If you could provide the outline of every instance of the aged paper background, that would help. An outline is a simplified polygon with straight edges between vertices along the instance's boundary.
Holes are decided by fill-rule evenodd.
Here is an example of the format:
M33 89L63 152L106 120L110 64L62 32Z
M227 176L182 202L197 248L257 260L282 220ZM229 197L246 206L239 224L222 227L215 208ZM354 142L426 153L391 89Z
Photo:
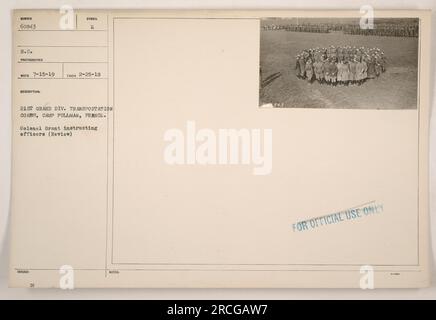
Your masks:
M329 209L329 210L320 211L320 214L322 214L330 212L330 208L328 207L328 203L319 203L321 204L316 204L323 208L326 208L326 204ZM233 124L229 124L229 127L234 126L232 125L236 123L237 125L238 121L238 117L237 116L232 119L233 123ZM411 125L406 125L402 124L404 129L404 127L410 128L410 129L413 133L413 122L409 124ZM402 260L401 257L395 258L394 256L394 259L399 259L395 261L408 263L411 261ZM298 110L292 110L292 114L294 117L296 116L300 116L302 115L298 115ZM411 242L410 239L404 239L405 241L406 242L412 246L413 246L413 239ZM211 125L206 123L206 119L204 122L205 123L199 121L199 123L200 123L206 127ZM390 168L392 170L392 174L393 174L392 178L395 179L395 170L394 168ZM331 134L333 134L334 136L335 133L333 129L338 129L336 128L332 128L332 130L330 130ZM404 136L410 138L410 134L408 135L407 136L407 132L403 132ZM261 120L264 121L265 117L266 117L265 114L262 114L262 116ZM358 133L364 131L363 129L365 129L363 126L360 131L359 129L358 132ZM293 119L292 118L288 118L285 120L289 121L293 121ZM179 124L180 125L175 124L176 128L184 124L183 123ZM326 121L325 120L326 115L323 115L323 116L322 120ZM398 123L403 123L400 121L408 121L405 119L403 120L399 119L400 122ZM316 144L317 141L314 136L313 142L315 142ZM343 114L339 116L343 116L345 117L350 115L345 114L344 116ZM385 169L389 169L389 168L388 164L387 163ZM268 117L269 121L274 121L274 119L269 118ZM378 163L374 163L374 165L383 165L379 163ZM283 111L281 115L280 116L282 120L283 118ZM123 41L129 41L128 37L127 39L123 39ZM265 111L261 111L264 112L270 112L271 110L267 110ZM225 175L220 178L225 179L226 179ZM356 128L350 128L350 131L354 131L352 130ZM409 185L404 187L409 187L413 187L413 186ZM336 210L339 208L333 208L331 210ZM255 116L252 121L256 121ZM347 119L346 120L345 118L344 123L347 123ZM276 134L275 139L279 138ZM313 119L313 115L309 115L311 116L311 119ZM127 28L130 26L126 25L125 27ZM389 135L388 137L384 137L387 139L389 139ZM385 199L388 199L388 195L387 195ZM362 116L363 115L359 115L360 119ZM384 120L381 117L380 121ZM121 136L120 135L121 139L123 138L122 134ZM130 243L126 243L127 247L129 244ZM128 96L128 92L126 92L127 97ZM295 159L292 160L295 161L299 158ZM413 165L412 161L411 159L411 165ZM130 228L135 226L128 226ZM297 199L300 200L306 200L304 199ZM258 84L256 83L252 84L254 85ZM277 110L273 110L275 113ZM298 137L298 132L296 132L296 133ZM401 150L400 150L396 152L401 152ZM139 153L139 156L141 156L141 153ZM411 167L411 170L413 170L413 167ZM92 186L90 186L90 189L92 189ZM354 203L350 204L352 205L356 204ZM122 166L122 158L121 161L120 159ZM325 231L328 232L327 228ZM329 110L328 109L329 112L333 110ZM339 134L340 134L340 132L336 133ZM96 151L94 150L89 150L92 151ZM375 179L376 179L376 177L372 178ZM407 189L404 191L407 192ZM257 113L258 113L257 109L256 112ZM280 112L282 110L278 110ZM275 162L275 166L277 165ZM82 226L78 226L78 228L80 227ZM343 130L344 128L340 129ZM399 153L402 155L404 154ZM128 89L129 88L125 89L128 90ZM326 110L324 110L324 111L328 111ZM407 116L404 117L407 118ZM156 126L158 125L156 124L155 124ZM276 201L278 200L276 199L275 199ZM123 27L125 26L120 26ZM289 110L284 110L287 111ZM337 110L340 111L342 110ZM138 119L140 118L139 116ZM358 178L357 176L356 179ZM142 179L137 179L140 180ZM277 198L280 199L282 198ZM310 214L309 212L308 215ZM384 257L379 257L382 258Z

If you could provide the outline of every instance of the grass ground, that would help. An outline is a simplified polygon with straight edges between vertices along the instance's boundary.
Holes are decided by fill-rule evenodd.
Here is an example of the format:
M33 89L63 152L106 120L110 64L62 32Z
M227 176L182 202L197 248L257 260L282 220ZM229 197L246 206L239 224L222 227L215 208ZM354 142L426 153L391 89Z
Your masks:
M274 31L261 31L260 61L264 78L277 72L281 72L281 76L273 81L260 91L260 105L271 103L275 103L285 107L310 108L344 108L377 109L413 109L417 107L418 38L405 38L349 35L334 33L323 34L285 31L286 30L276 30ZM384 51L387 58L387 71L378 78L367 81L362 86L333 87L315 82L310 84L303 80L297 78L295 72L295 56L304 49L316 47L326 47L330 45L345 45L371 47L377 47Z

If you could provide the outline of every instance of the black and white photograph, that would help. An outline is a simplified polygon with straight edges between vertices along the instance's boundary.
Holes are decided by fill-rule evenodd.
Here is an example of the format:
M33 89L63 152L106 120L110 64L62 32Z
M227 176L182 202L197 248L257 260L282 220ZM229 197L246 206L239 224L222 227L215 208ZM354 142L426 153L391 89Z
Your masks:
M263 108L326 108L349 109L417 109L418 86L419 18L375 18L368 24L363 24L360 18L266 18L261 20L260 41L260 65L259 106Z

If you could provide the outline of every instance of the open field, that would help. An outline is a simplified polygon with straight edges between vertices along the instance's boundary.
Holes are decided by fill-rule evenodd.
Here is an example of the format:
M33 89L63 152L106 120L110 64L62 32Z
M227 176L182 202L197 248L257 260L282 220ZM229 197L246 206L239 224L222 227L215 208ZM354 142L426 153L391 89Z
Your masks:
M261 31L260 61L264 78L281 71L281 75L260 91L260 105L271 103L276 103L283 107L312 108L345 108L368 109L415 109L417 105L418 69L418 38L406 38L351 35L336 33L321 34L317 33L293 32L283 30ZM343 45L371 47L377 47L384 51L387 58L387 71L378 78L367 81L360 86L333 87L315 82L309 85L306 81L297 78L295 72L295 56L304 49L319 47L326 47L332 45Z

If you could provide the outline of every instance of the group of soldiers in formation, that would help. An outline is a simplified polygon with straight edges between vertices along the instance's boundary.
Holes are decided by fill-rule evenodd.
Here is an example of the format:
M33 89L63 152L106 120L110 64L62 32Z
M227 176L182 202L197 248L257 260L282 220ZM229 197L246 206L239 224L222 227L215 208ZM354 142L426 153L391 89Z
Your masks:
M373 79L377 77L386 70L386 59L383 51L377 48L353 47L349 46L331 46L327 48L314 48L304 50L296 56L296 63L295 68L297 77L306 80L311 83L315 80L322 84L335 85L360 85L368 79Z
M298 32L328 33L332 31L341 31L346 34L359 35L389 36L400 37L418 37L419 33L418 24L377 24L371 29L362 29L359 24L339 24L319 23L320 24L309 23L305 24L296 24L278 25L272 24L263 26L263 30L282 30Z

